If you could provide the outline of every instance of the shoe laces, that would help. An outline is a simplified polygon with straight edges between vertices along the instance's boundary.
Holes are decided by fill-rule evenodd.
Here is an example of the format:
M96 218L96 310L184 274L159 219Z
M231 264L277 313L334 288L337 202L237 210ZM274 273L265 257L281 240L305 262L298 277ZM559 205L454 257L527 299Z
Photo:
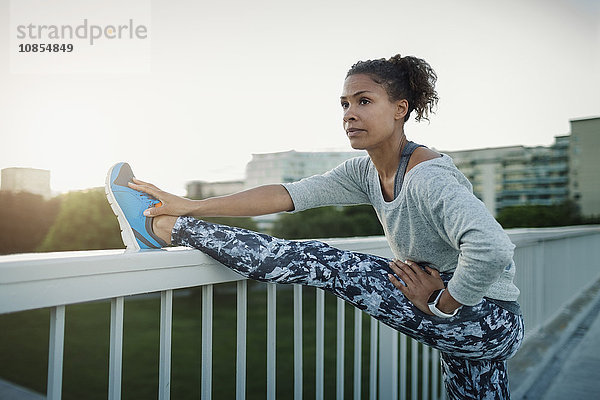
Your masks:
M137 191L138 195L146 205L151 206L153 206L159 203L160 203L160 201L154 197L146 193Z

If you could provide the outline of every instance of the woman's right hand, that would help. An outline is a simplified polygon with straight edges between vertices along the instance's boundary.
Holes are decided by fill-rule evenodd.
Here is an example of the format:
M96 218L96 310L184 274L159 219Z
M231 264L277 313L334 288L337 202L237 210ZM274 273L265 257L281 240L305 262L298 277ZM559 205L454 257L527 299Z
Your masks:
M129 187L135 190L143 192L148 194L159 200L161 204L150 208L144 211L144 216L153 217L161 215L181 216L190 215L194 209L194 201L189 199L172 194L164 191L152 184L135 178L133 178L133 182L129 182Z

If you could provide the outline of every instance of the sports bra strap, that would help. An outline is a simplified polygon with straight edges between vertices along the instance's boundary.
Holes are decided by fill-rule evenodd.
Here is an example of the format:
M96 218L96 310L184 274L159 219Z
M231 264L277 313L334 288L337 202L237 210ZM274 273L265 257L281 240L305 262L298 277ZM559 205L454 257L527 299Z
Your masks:
M408 141L404 147L402 152L401 157L398 168L395 178L394 189L394 199L398 196L401 190L409 161L412 154L417 148L425 146Z

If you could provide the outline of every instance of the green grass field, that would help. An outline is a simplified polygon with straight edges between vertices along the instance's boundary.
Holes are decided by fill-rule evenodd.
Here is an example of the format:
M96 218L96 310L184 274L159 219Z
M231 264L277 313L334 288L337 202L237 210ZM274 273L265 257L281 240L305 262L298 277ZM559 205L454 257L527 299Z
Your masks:
M110 301L66 306L66 319L63 382L63 399L107 399L108 371ZM159 347L160 298L156 296L125 298L122 392L124 399L157 399ZM42 393L46 391L48 347L49 310L43 309L4 315L0 315L0 377ZM197 288L186 292L174 291L173 307L172 360L171 395L172 399L196 399L200 397L201 383L201 290ZM235 283L215 286L213 320L213 399L229 399L235 397L236 315ZM247 377L247 399L264 399L266 391L266 285L250 281L248 288ZM293 313L293 292L290 287L278 286L277 302L277 398L293 398ZM314 398L315 377L315 289L303 288L303 383L304 399ZM325 320L325 398L335 398L336 299L326 293ZM352 307L346 305L345 354L345 398L351 398L352 393L354 316ZM363 314L362 388L363 398L367 397L368 386L369 340L369 318Z

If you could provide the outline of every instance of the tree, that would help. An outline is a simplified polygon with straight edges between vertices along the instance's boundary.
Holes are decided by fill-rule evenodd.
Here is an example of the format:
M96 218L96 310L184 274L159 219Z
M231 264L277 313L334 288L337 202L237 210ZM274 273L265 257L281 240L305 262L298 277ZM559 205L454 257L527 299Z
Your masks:
M236 227L242 228L250 230L257 231L258 227L255 221L250 217L204 217L200 216L199 218L207 222ZM189 196L190 199L195 200L201 200L209 197Z
M256 223L252 218L248 217L201 217L201 219L207 222L210 222L225 225L242 228L250 230L257 231L258 227Z
M546 206L540 205L524 205L505 207L498 213L497 220L504 228L529 227L545 227L574 225L594 222L588 221L581 217L576 203L571 200L568 200L559 204Z
M60 251L106 249L124 248L120 234L120 230L117 220L108 203L103 188L97 188L83 191L70 192L62 196L60 211L55 221L40 247L39 251Z
M273 235L289 239L298 239L367 236L383 234L383 230L377 217L372 207L367 205L344 207L324 207L307 210L293 214L286 214L280 215L273 228Z
M60 199L57 198L46 200L40 195L33 194L25 192L15 193L3 191L0 194L0 229L0 254L22 253L35 251L46 235L57 216L60 205Z

